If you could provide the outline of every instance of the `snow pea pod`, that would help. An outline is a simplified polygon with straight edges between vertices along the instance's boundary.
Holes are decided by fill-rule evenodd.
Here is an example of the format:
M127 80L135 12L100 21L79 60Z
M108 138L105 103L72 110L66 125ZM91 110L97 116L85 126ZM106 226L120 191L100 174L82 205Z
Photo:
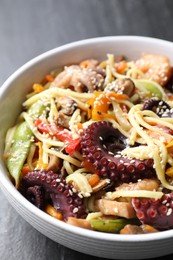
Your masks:
M137 219L93 219L89 221L91 222L90 223L92 228L98 231L112 233L119 233L122 228L124 228L125 225L130 224L140 224L135 220Z
M31 138L33 135L33 134L27 123L28 122L23 122L19 124L14 134L13 141L10 154L6 162L7 164L8 169L12 177L14 178L16 186L17 188L19 185L19 183L21 175L21 170L24 163L26 159L30 148L31 142Z
M35 119L39 117L41 116L39 115L45 114L46 116L46 107L43 103L37 102L35 104L34 102L30 108L29 107L28 114L34 119Z
M165 101L165 94L162 87L157 83L153 81L144 79L137 79L139 80L134 80L135 86L140 90L144 92L148 92L149 96L152 97L156 97L160 99L164 99Z
M12 177L14 178L16 187L17 187L18 189L21 176L21 171L24 163L28 155L30 148L32 140L33 134L28 124L24 121L18 125L14 133L13 140L12 144L11 145L10 154L6 161L7 167ZM30 107L28 111L29 115L33 118L37 118L44 113L46 107L42 104L38 102L37 102Z

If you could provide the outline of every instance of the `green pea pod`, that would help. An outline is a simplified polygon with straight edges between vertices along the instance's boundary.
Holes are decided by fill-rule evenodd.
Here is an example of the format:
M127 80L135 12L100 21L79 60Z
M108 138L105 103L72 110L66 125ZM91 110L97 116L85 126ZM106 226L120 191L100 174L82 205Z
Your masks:
M39 102L37 102L33 104L32 105L29 109L28 112L30 116L34 119L38 118L38 117L44 113L46 113L46 106L43 104Z
M157 83L153 81L143 79L139 80L141 79L137 80L134 80L135 86L140 90L144 92L148 92L149 96L152 97L156 97L160 99L165 99L165 95L163 90L161 86Z
M138 224L138 222L136 220L132 219L105 219L93 219L89 221L91 222L90 223L92 228L98 231L110 233L119 233L122 228L124 228L125 225L130 224Z
M10 151L10 155L6 161L8 169L12 177L14 178L16 186L18 188L19 184L21 176L21 171L24 163L28 155L30 149L31 143L31 138L33 134L30 128L27 123L28 122L23 122L19 124L14 133L13 141L11 147ZM45 112L45 105L44 105L39 102L38 102L36 103L35 103L30 107L28 111L29 115L33 118L37 118Z
M19 186L19 183L21 175L21 170L24 163L26 159L30 148L31 142L31 138L33 135L32 131L31 130L26 122L21 122L16 129L15 134L14 132L13 142L11 147L11 151L10 155L6 161L8 169L10 173L14 179L17 187Z

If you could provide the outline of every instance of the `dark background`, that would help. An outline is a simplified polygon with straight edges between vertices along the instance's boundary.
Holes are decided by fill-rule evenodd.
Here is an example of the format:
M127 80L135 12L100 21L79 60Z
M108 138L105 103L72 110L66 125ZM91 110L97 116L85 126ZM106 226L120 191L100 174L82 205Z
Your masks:
M0 0L0 86L7 78L7 77L22 65L34 57L48 50L70 42L87 38L102 36L121 35L131 35L148 36L173 41L173 0ZM0 190L0 260L48 260L76 260L80 259L85 260L103 260L103 259L82 254L66 248L52 241L41 234L33 228L15 212Z

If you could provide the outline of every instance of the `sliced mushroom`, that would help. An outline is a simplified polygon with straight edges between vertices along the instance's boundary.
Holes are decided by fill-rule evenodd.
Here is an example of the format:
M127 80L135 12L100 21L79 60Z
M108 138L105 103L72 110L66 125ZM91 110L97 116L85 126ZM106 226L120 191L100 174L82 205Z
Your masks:
M134 92L135 86L133 82L130 78L119 78L121 79L116 79L116 80L110 83L106 86L105 91L113 91L120 94L125 94L130 97L132 96Z
M68 97L62 97L58 99L57 102L59 106L60 106L59 111L60 112L64 114L69 116L72 115L75 110L77 106L76 102L72 99Z
M70 117L64 114L59 112L56 119L56 123L59 125L63 126L65 128L69 128L69 125Z
M50 155L50 158L49 163L47 169L49 172L50 170L57 171L59 169L60 159L59 157L58 159L58 157L54 155Z
M58 98L56 101L58 109L58 114L57 114L55 119L57 124L63 126L65 128L69 128L69 122L71 118L71 116L74 112L77 106L76 102L72 99L68 97L60 97L62 98Z
M102 179L104 180L100 180L98 184L92 187L93 193L97 192L107 186L110 182L110 180L108 179Z

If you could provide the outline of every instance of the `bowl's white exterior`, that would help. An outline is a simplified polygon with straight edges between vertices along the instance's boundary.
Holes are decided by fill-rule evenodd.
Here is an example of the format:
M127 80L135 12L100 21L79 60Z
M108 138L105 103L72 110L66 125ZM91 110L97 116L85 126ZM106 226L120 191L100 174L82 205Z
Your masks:
M117 37L106 37L90 39L72 43L52 50L45 53L28 62L13 74L3 85L0 89L0 167L0 186L10 203L25 220L46 236L55 241L69 248L91 255L112 259L140 259L157 257L173 253L173 230L151 234L139 235L127 235L107 234L83 229L66 224L51 217L34 206L25 199L15 188L9 180L7 171L3 159L4 138L6 130L13 125L17 116L21 110L21 105L32 84L41 80L50 70L60 66L74 62L78 62L86 58L105 59L107 53L113 53L116 55L124 55L131 59L136 59L143 52L149 52L161 54L168 56L173 64L173 43L157 39L144 37L132 36L119 36Z

